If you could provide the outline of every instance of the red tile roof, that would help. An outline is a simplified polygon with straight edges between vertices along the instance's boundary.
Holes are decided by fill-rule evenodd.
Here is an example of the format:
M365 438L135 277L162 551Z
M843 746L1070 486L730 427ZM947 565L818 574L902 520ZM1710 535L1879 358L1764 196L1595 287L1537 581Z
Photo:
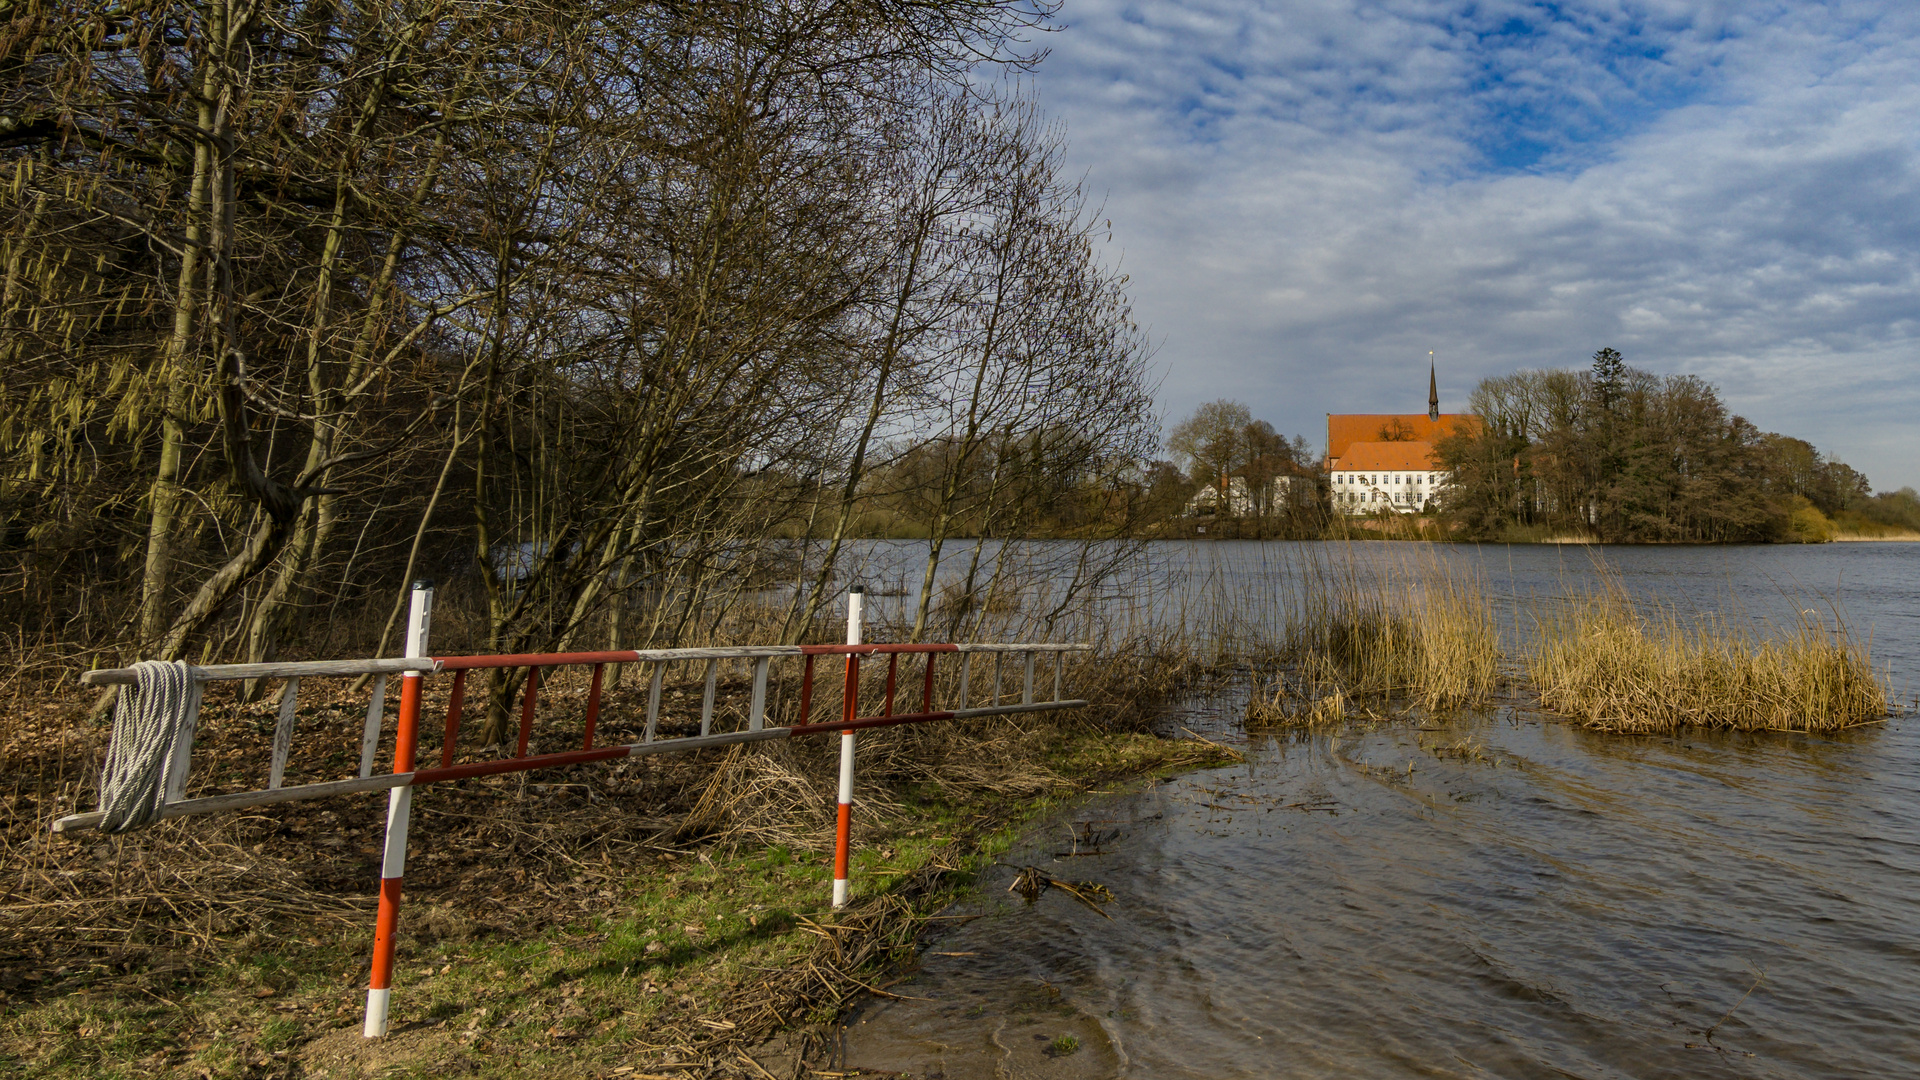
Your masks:
M1384 442L1392 440L1382 438L1382 434L1397 429L1407 441L1419 441L1432 444L1452 433L1459 427L1477 425L1479 419L1471 414L1442 414L1438 421L1432 420L1425 413L1415 414L1329 414L1327 453L1330 460L1345 457L1350 445L1359 442Z
M1344 456L1331 460L1332 469L1343 471L1428 471L1438 469L1431 443L1421 441L1401 441L1391 442L1369 441L1349 443Z

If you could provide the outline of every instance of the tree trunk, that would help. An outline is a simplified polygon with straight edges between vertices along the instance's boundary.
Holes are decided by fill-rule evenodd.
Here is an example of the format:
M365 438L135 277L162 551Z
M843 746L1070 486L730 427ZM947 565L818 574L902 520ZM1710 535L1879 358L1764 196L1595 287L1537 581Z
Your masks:
M167 628L166 613L174 563L173 532L185 492L180 482L184 456L186 421L192 406L198 365L187 361L199 300L197 295L198 269L202 232L199 216L208 194L209 148L205 140L196 140L193 172L187 209L187 223L175 296L172 327L160 367L160 381L164 387L165 403L161 418L159 458L150 492L147 548L142 581L139 635L143 644L158 642ZM203 97L199 112L201 128L206 131L212 127L211 107Z

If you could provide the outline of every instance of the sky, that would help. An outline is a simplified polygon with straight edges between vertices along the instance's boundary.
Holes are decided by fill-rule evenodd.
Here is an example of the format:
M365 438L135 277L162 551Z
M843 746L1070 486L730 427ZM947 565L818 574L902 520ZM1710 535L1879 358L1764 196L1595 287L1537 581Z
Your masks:
M1168 424L1213 398L1236 398L1283 431L1323 444L1326 412L1425 412L1429 349L1437 361L1442 409L1458 412L1480 378L1530 367L1584 367L1603 345L1653 372L1699 374L1719 387L1730 409L1765 429L1799 437L1864 472L1880 491L1920 482L1920 6L1909 2L1464 2L1445 0L1065 0L1030 89L1067 132L1067 160L1112 228L1108 254L1129 275L1136 314L1150 331Z

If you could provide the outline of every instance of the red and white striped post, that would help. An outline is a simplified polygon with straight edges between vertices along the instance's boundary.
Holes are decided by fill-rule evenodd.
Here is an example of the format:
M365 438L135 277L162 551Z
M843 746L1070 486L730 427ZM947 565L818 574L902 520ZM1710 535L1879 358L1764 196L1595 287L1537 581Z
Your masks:
M363 1033L368 1039L387 1035L396 930L405 866L411 799L411 786L398 786L390 792L370 981ZM397 722L393 771L397 774L413 772L422 686L421 671L404 672ZM421 580L413 583L405 647L406 658L426 657L433 595L432 582Z
M837 813L835 869L831 907L844 908L848 901L849 886L848 882L852 793L855 759L855 736L853 730L843 730L841 734ZM862 645L864 588L855 584L848 591L847 645ZM859 657L850 653L846 660L843 718L851 722L857 718Z

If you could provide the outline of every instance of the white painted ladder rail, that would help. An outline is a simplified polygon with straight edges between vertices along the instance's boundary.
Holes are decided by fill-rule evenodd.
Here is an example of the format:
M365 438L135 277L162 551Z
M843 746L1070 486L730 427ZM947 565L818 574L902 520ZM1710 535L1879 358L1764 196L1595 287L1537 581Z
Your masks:
M447 767L399 773L372 775L371 767L381 727L383 684L391 674L441 675L465 660L511 660L487 666L521 666L548 657L429 658L290 662L193 667L196 683L253 679L377 676L369 709L358 777L183 799L187 770L187 752L180 754L169 777L169 798L160 815L161 820L461 778L476 766L452 766L461 776L446 775ZM839 723L756 728L751 714L746 731L711 733L717 680L710 674L704 686L700 735L647 741L592 751L594 757L581 759L578 752L513 757L477 764L489 773L555 767L614 756L642 756L782 738L840 728ZM715 673L720 661L789 657L811 659L823 654L841 655L849 651L837 646L745 646L685 649L627 650L611 653L550 655L555 664L706 662ZM967 685L969 667L964 665L956 698L961 707L931 715L909 714L890 718L898 724L923 719L964 719L1085 707L1085 700L1063 698L1063 663L1056 663L1053 700L1006 706L972 706ZM926 646L865 646L859 654L906 652L954 652L966 657L1012 653L1059 654L1089 652L1091 645L1046 643L962 644ZM52 832L69 833L97 828L103 815L94 811L66 815L52 823ZM102 669L83 673L80 680L88 686L132 684L133 669Z

